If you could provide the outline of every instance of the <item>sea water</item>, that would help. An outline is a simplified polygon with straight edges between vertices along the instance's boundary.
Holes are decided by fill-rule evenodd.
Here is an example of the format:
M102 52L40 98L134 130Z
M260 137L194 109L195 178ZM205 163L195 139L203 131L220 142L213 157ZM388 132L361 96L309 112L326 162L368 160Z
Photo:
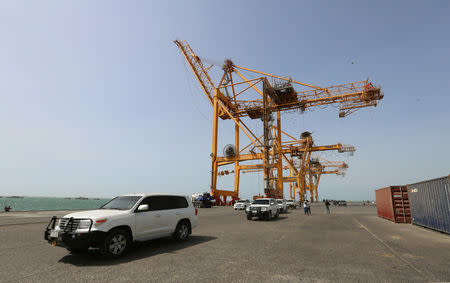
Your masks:
M11 211L24 211L47 210L62 210L85 209L95 209L100 207L111 199L92 199L60 198L29 197L19 198L10 198L2 197L0 200L0 209L2 212L5 206L11 206Z

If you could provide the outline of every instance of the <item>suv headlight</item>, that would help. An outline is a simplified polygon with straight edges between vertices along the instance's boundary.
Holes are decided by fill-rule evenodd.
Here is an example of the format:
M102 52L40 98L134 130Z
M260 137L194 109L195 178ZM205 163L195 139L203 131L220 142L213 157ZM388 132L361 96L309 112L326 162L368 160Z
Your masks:
M261 210L264 211L268 211L268 208L266 207L262 207Z
M78 227L78 230L89 229L91 224L91 220L87 219L82 219L84 220L80 220Z
M249 211L250 209L250 207L246 207L246 210Z

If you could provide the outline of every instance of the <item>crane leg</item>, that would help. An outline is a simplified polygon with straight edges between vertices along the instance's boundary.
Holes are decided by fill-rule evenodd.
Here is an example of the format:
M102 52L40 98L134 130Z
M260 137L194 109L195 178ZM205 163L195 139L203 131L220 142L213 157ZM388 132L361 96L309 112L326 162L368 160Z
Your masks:
M211 195L215 198L219 205L220 203L220 196L218 196L216 192L217 190L217 166L218 168L217 159L217 148L218 126L218 110L219 104L218 106L217 88L215 91L214 101L213 120L212 144L211 163Z

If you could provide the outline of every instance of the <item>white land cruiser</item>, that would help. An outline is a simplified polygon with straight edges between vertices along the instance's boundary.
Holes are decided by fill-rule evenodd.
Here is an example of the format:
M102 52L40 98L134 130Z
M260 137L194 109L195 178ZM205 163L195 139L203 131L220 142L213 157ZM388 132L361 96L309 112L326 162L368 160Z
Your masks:
M72 213L61 218L53 217L45 230L45 239L54 246L62 246L75 253L85 251L90 247L100 248L101 252L109 256L118 257L124 254L134 241L145 241L161 237L172 236L179 241L186 240L198 221L197 211L194 207L189 197L179 195L157 194L135 194L115 197L99 209Z
M272 198L263 198L259 199L256 199L251 205L246 208L247 219L250 220L255 216L259 218L263 218L266 220L270 220L273 218L277 218L279 215L279 213L277 205L276 200Z
M250 201L248 200L237 200L235 204L234 205L234 209L237 210L244 210L250 205Z
M288 208L287 203L285 199L278 199L276 200L278 208L278 209L280 213L287 213Z
M288 208L291 208L296 209L297 207L297 205L294 199L288 199L290 200L286 200L286 201Z

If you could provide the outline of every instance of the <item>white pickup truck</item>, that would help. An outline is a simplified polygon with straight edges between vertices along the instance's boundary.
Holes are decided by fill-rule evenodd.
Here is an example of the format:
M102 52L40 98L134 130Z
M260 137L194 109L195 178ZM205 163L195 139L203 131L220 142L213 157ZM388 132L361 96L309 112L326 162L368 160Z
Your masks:
M262 198L254 200L254 201L251 205L246 208L247 219L250 220L255 216L259 218L262 218L266 220L270 220L279 216L279 211L278 209L276 200L272 198Z
M186 240L198 221L198 211L194 207L189 197L179 195L157 194L134 194L116 197L98 209L72 213L61 218L53 217L47 226L44 237L53 246L62 246L75 253L85 251L90 247L100 248L101 252L109 256L118 257L124 254L134 241L145 241L157 238L171 236L180 241Z

